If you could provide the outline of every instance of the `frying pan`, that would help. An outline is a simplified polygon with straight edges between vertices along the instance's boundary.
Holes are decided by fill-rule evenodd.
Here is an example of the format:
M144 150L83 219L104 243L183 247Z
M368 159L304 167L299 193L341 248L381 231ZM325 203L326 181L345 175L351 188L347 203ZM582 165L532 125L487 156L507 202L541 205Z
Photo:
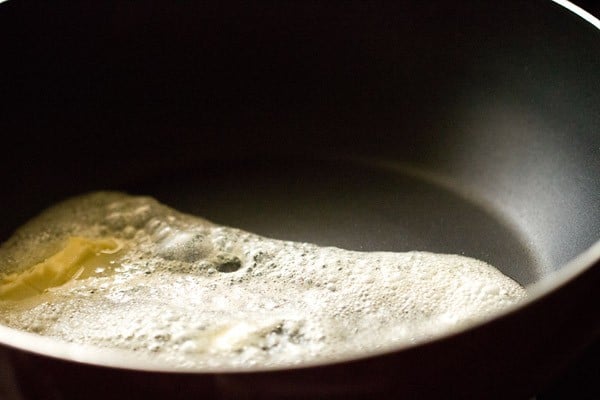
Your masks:
M184 371L113 354L106 350L58 342L0 326L3 398L77 399L150 397L183 398L430 397L529 398L599 336L600 228L600 23L569 3L545 1L309 2L278 3L54 2L39 4L14 0L0 4L2 128L4 140L0 161L3 186L0 231L2 240L27 219L55 201L90 190L113 189L153 196L175 208L264 235L359 250L420 250L462 254L487 261L529 288L529 300L466 330L415 345L344 360L276 369Z

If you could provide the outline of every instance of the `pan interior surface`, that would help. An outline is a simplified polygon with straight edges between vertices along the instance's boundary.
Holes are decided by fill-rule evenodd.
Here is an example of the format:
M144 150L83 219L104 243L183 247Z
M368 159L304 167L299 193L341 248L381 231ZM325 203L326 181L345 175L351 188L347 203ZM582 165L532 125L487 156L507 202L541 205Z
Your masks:
M181 211L206 218L216 223L238 228L272 238L312 243L361 251L394 251L399 252L416 250L450 254L459 254L483 260L525 286L539 280L537 257L528 246L526 238L499 213L449 187L443 186L408 171L392 170L366 162L343 160L298 161L288 160L220 162L205 163L197 168L169 173L124 189L137 194L152 195L160 201Z

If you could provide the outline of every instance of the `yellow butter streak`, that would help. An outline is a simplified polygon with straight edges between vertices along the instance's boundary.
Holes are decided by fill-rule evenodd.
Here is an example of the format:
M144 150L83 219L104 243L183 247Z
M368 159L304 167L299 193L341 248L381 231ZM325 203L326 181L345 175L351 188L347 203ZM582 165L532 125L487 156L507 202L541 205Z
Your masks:
M60 286L78 277L87 270L108 262L111 255L117 252L121 247L120 243L111 238L101 239L89 239L81 237L70 237L65 247L45 260L21 272L9 274L0 280L0 300L22 300L42 293L49 288Z

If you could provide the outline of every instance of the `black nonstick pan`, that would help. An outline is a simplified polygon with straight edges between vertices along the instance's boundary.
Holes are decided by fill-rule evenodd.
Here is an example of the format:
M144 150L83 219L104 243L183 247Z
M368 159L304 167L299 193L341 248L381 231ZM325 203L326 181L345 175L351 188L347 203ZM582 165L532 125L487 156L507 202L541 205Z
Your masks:
M281 369L181 371L108 355L104 350L57 342L0 326L0 360L3 364L1 395L8 399L149 398L349 398L354 397L531 398L595 339L599 334L600 232L600 22L589 15L568 10L570 3L546 1L256 2L33 2L13 0L0 4L0 29L3 57L0 67L2 114L0 240L42 209L69 196L102 188L151 195L172 207L263 235L358 250L418 250L462 254L487 261L529 289L527 302L472 328L425 343L348 360Z

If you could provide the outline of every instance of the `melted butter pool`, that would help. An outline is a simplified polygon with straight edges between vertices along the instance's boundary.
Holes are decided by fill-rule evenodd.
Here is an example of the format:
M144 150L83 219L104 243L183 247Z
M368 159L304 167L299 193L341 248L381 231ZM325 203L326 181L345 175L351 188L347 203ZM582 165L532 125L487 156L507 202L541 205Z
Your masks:
M115 255L120 249L120 245L116 240L108 238L92 240L81 237L70 237L64 247L59 251L43 261L20 272L15 272L4 276L0 283L0 302L9 300L16 301L39 295L52 288L61 286L74 279L84 279L94 276L105 275L113 270Z

